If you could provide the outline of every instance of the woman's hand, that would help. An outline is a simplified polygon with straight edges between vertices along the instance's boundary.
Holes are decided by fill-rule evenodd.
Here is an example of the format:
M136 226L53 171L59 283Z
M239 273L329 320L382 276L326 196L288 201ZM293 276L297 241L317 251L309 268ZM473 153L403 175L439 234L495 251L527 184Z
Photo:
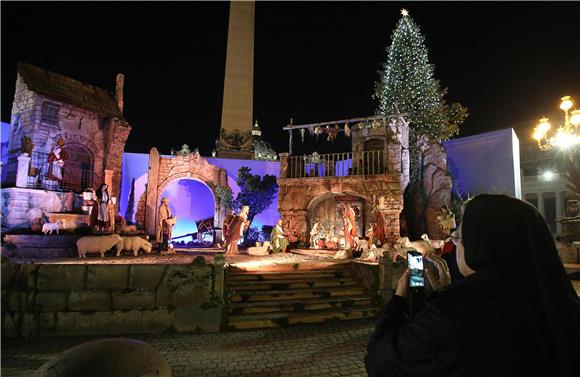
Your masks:
M429 253L426 257L436 268L438 272L438 278L432 268L425 268L425 274L429 281L434 291L443 288L451 283L451 279L448 267L445 261L439 256L433 253Z
M410 269L406 269L405 271L400 278L398 282L398 285L396 290L395 295L405 298L407 298L409 289L409 281Z

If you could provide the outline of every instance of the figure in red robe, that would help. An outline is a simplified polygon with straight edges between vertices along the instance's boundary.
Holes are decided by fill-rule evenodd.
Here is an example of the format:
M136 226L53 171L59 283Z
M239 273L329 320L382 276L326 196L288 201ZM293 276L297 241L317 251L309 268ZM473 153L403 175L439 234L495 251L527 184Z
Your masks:
M344 213L345 237L346 243L345 248L348 250L352 248L356 247L357 241L358 229L356 223L356 215L353 209L348 203L345 204Z
M225 239L225 245L224 243L225 253L231 255L239 255L237 244L240 238L242 237L244 230L248 228L249 224L247 218L249 210L249 206L243 206L239 214L234 217L232 221L228 224L227 229L227 235Z
M48 164L48 170L46 175L48 179L55 181L61 181L63 176L62 171L64 165L64 161L61 155L62 150L60 146L56 146L56 147L52 149L48 156L47 160Z
M379 246L385 244L386 240L386 229L387 223L384 215L385 203L384 205L385 199L382 195L378 202L373 209L373 225L372 227L373 231L372 238L369 238L369 245L377 241L379 242Z

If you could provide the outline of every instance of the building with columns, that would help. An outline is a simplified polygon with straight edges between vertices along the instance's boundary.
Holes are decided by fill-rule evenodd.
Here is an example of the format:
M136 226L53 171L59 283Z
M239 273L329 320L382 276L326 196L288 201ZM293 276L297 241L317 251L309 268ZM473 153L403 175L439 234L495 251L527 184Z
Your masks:
M566 215L566 202L572 199L566 191L566 185L564 161L565 155L555 149L548 151L541 151L534 140L528 140L521 143L521 166L522 198L535 206L544 217L550 228L553 235L558 236L563 234L562 224L556 221Z

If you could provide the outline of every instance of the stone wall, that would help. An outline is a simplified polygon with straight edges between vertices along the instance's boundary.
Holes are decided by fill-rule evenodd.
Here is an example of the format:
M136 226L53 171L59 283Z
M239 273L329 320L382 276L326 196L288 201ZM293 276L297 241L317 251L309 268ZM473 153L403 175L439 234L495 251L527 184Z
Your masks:
M25 136L31 138L33 145L33 152L49 153L60 139L64 140L63 150L67 150L67 145L79 145L85 148L91 156L93 164L92 169L99 178L93 184L95 189L104 179L106 169L113 171L112 184L109 190L110 195L118 197L120 193L121 166L124 147L131 129L130 125L123 120L102 115L41 95L30 90L19 73L16 83L10 131L8 165L16 164L16 159L22 152L21 138ZM59 106L57 124L53 125L42 122L42 109L45 101ZM7 176L4 185L15 183L15 177Z
M279 189L278 198L278 210L282 216L284 229L290 233L291 237L306 243L309 239L307 227L308 223L308 209L318 198L331 195L341 195L346 194L360 197L368 202L372 202L373 195L392 199L387 202L388 209L384 211L387 222L387 239L392 242L399 238L400 225L399 216L403 206L403 195L401 189L401 177L399 173L371 176L326 177L314 178L282 178L278 180Z
M2 288L6 295L6 303L2 305L2 337L18 337L17 328L25 338L34 337L70 335L113 335L137 333L156 333L173 330L179 332L219 332L221 325L223 298L223 257L217 256L213 264L207 263L202 256L197 258L190 264L165 265L43 264L16 264L3 256L2 261Z
M63 212L65 209L65 193L33 189L19 188L14 187L12 188L3 188L1 191L1 209L2 213L1 220L2 228L30 228L32 220L39 218L49 218L48 213ZM73 208L80 208L82 204L82 196L76 193Z

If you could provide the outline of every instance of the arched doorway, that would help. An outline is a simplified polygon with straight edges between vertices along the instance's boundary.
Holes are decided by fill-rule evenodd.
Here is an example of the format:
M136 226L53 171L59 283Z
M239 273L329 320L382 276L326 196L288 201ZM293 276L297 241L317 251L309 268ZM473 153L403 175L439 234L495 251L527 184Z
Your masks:
M62 186L70 189L74 191L80 192L87 188L90 188L100 183L95 177L94 172L93 157L91 152L83 145L75 143L68 143L63 146L61 156L65 162L63 169Z
M203 182L194 178L186 177L173 180L166 185L160 193L159 198L159 203L162 198L169 198L169 206L173 216L177 217L177 221L172 233L172 242L175 248L200 247L204 247L211 246L214 240L213 228L215 211L215 199L212 190Z
M327 237L344 237L344 222L341 213L342 209L348 204L353 209L355 213L358 232L358 237L364 237L366 226L371 221L371 206L365 198L351 193L325 193L314 198L308 206L308 218L309 230L313 228L314 223L318 222L322 224L325 230Z

